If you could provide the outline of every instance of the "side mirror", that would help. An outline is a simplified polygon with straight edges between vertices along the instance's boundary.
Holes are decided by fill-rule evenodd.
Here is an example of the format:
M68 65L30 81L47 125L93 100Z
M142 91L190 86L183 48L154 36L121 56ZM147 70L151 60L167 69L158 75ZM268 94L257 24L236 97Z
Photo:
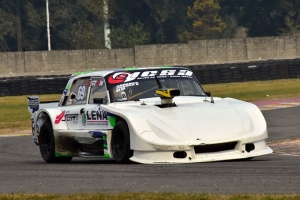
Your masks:
M209 98L211 96L211 92L207 91L209 92L205 92L205 93Z
M93 101L94 104L103 104L103 100L104 102L103 98L94 98Z

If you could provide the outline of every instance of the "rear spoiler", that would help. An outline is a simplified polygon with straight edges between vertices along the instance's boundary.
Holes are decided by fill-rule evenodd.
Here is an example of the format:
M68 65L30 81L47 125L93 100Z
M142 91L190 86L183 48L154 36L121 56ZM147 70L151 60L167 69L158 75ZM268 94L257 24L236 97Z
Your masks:
M39 101L39 97L37 96L28 96L28 104L27 102L28 106L28 109L29 113L33 114L34 113L39 110L39 106L40 102Z
M28 109L29 113L33 114L39 110L39 109L44 108L54 108L58 107L58 105L59 101L45 101L41 102L39 101L39 97L37 96L28 96Z
M38 145L37 139L34 132L35 130L35 128L34 119L37 111L42 108L53 108L58 107L58 105L59 101L55 101L41 102L39 101L39 97L37 96L28 96L28 110L31 115L31 121L32 131L33 139L35 144Z

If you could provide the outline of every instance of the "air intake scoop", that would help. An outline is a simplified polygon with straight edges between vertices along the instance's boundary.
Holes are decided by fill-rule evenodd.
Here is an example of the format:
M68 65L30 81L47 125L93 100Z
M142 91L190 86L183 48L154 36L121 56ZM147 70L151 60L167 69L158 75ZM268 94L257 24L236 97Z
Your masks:
M180 96L180 90L177 88L165 88L161 89L157 89L156 92L156 93L161 99L161 104L164 105L172 107L173 103L173 98L176 96Z

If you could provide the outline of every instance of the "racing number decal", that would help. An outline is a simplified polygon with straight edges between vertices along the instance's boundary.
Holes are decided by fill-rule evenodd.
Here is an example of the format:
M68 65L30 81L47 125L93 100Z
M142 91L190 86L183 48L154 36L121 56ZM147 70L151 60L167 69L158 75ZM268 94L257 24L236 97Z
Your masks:
M85 86L79 86L78 89L77 99L79 100L83 100L85 96L85 92L86 88Z
M127 97L125 92L122 92L121 95L123 100L127 100Z

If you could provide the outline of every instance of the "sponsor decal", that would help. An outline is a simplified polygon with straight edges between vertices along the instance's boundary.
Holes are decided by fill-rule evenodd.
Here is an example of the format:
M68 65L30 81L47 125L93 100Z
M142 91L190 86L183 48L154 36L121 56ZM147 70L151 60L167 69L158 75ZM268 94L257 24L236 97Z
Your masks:
M78 114L66 114L65 117L65 121L72 121L74 123L78 123Z
M156 70L137 72L132 72L134 73L126 72L118 72L113 74L108 78L108 82L111 84L115 84L124 83L132 81L136 79L138 80L145 79L153 78L156 76L160 78L171 77L184 77L188 78L192 76L193 72L188 70L182 70L184 69L178 70L173 70L169 69L171 70Z
M116 84L126 82L127 79L131 79L127 77L133 74L129 73L130 72L118 72L112 75L108 78L108 82L111 84ZM134 80L133 78L132 80Z
M55 123L55 124L59 124L63 118L65 114L65 111L62 111L62 113L56 116Z
M104 81L100 79L93 79L95 80L90 80L87 84L86 86L89 87L89 86L96 87L94 86L101 87L104 85Z
M61 107L61 105L62 105L65 98L67 94L68 90L69 89L64 89L63 93L58 104L59 107Z
M103 138L103 146L105 150L108 150L107 141L107 135L104 135Z
M121 84L116 86L116 92L122 91L126 89L127 87L136 86L140 84L137 82L129 82L131 83L127 83Z
M82 122L83 126L86 126L87 124L87 117L85 113L83 113L82 116Z
M31 108L35 108L39 106L39 98L37 97L28 97L28 106Z
M99 131L89 131L88 133L94 138L103 138L104 135L107 135L103 132Z
M86 113L88 122L89 120L92 121L97 121L95 120L101 121L106 120L107 122L107 116L106 111L100 110L101 111L96 110L98 111L91 111L90 114L88 110Z
M103 146L104 150L108 150L107 141L107 137L106 133L99 131L89 131L88 133L94 138L102 138L103 142Z
M32 110L31 112L33 113L39 110L39 98L37 97L28 97L28 107Z
M107 112L107 113L109 124L112 128L113 127L116 125L116 116L113 114L109 112Z
M84 126L89 125L103 125L107 126L108 125L108 121L107 112L102 110L99 110L95 111L86 111L82 116L82 123Z

